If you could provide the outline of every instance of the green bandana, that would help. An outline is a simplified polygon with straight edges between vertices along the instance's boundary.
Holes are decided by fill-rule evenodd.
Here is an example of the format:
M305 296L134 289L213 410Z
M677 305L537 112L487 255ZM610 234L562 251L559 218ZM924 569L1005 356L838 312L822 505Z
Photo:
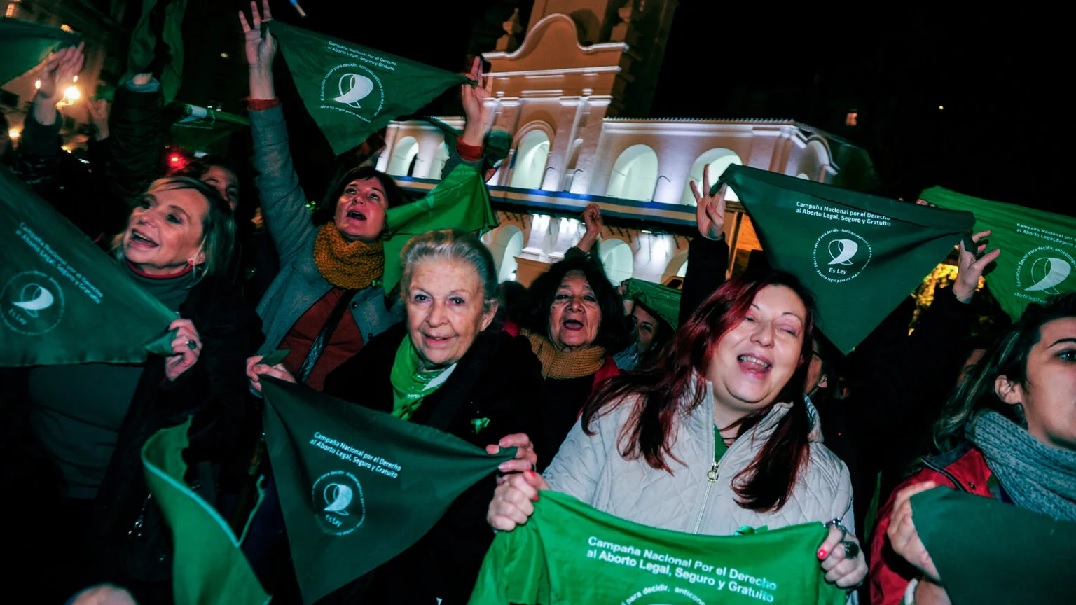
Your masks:
M458 496L475 483L495 473L499 464L514 457L517 447L504 448L494 455L441 430L409 422L304 387L264 376L263 385L267 453L275 476L295 570L304 603L311 603L372 570L409 548L431 529Z
M566 494L548 490L541 492L528 523L497 534L485 558L469 605L562 605L589 604L676 605L764 603L836 605L845 602L845 591L826 583L815 552L829 531L820 523L806 523L769 531L764 529L742 535L716 537L662 530L624 520L597 510Z
M990 230L989 249L998 248L1003 251L996 261L996 268L984 273L985 282L1002 308L1014 321L1020 317L1029 302L1044 302L1049 295L1076 289L1076 218L1020 206L971 197L935 186L923 192L921 198L940 207L968 211L975 215L975 231Z
M184 479L188 467L182 455L188 444L188 431L191 422L158 431L147 440L141 453L148 486L167 522L174 538L173 593L176 605L263 605L270 601L240 547L240 541L217 511L190 488Z
M0 84L5 84L36 67L46 60L52 52L68 46L76 46L83 38L78 34L65 32L59 27L13 18L2 18L0 22L0 55L3 59L0 63Z
M749 214L771 267L796 275L812 293L818 308L817 321L822 332L846 355L907 297L969 231L975 218L968 212L946 210L893 200L758 169L731 164L720 179L733 188Z
M641 302L656 313L675 330L679 327L679 310L681 295L681 291L671 287L635 278L629 278L626 282L624 298Z
M335 154L339 155L357 146L397 117L413 113L450 88L472 81L464 75L435 68L386 53L273 20L268 23L269 32L276 38L304 105L330 144Z
M444 369L428 371L422 370L418 353L409 337L405 337L397 349L390 375L394 398L393 416L406 420L417 410L424 398L442 385L455 369L456 363Z
M1013 603L1059 603L1076 594L1076 577L1071 572L1071 563L1076 555L1076 523L1059 521L998 500L945 488L936 488L911 496L912 516L919 535L934 563L952 603L973 603L977 605L999 605Z
M54 365L76 363L141 363L150 352L165 355L172 353L169 325L177 316L137 283L112 257L102 251L63 216L34 193L6 168L0 167L0 239L4 244L0 249L0 366Z

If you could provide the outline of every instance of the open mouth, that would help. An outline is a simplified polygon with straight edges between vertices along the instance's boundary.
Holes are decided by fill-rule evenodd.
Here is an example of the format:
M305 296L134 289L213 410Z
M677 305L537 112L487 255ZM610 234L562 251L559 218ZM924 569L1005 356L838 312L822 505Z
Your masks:
M347 218L348 218L360 221L366 221L367 219L366 215L365 215L359 211L355 210L351 210L346 213Z
M562 324L566 329L573 330L582 330L584 326L582 321L571 319L563 320Z
M157 242L148 237L137 229L132 229L130 238L131 242L143 247L155 247L159 245Z
M743 369L753 372L764 372L769 370L772 366L772 364L760 358L746 354L738 356L738 361Z

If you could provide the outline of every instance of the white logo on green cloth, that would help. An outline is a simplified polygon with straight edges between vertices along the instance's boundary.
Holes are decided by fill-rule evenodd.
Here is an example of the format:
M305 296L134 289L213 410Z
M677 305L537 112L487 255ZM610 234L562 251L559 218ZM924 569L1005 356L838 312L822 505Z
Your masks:
M367 67L357 64L345 64L336 66L326 74L322 81L321 100L321 108L344 112L369 123L380 114L384 103L384 91L380 80L376 74Z
M1076 263L1071 255L1058 248L1047 246L1042 246L1033 249L1026 253L1017 264L1015 273L1016 285L1022 297L1034 300L1069 289L1064 285L1071 275L1073 267ZM1040 297L1029 296L1023 293L1038 293Z
M9 280L0 293L0 306L4 323L13 331L26 335L40 335L51 331L60 321L63 315L64 303L62 291L56 281L44 273L33 271L28 271L16 275Z
M311 494L313 507L317 512L316 516L320 528L327 534L339 536L347 535L361 526L366 516L366 511L361 484L355 476L345 471L333 471L323 475L314 483Z
M822 278L834 283L840 283L856 278L866 267L872 258L872 249L866 239L851 230L833 229L822 234L816 241L813 253L814 268Z

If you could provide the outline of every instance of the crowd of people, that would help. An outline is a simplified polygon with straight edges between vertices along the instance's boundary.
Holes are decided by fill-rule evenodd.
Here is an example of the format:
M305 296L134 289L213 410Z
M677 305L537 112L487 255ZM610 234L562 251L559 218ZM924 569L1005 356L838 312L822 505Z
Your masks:
M59 50L46 63L22 139L4 164L112 256L126 274L176 314L170 353L139 364L96 363L1 369L0 462L7 491L1 509L13 576L36 588L40 603L171 603L173 560L170 532L142 474L141 448L155 431L191 420L187 483L243 536L242 552L275 604L301 602L274 472L264 452L262 382L268 376L453 435L491 453L515 447L515 457L461 494L427 534L393 558L324 598L319 603L467 603L494 536L527 523L546 489L567 494L604 513L664 530L712 536L816 522L829 528L812 558L825 581L847 592L847 600L881 604L950 603L945 581L918 534L909 501L923 489L947 488L991 498L1063 522L1076 523L1076 293L1059 294L985 336L975 331L983 273L1003 250L988 248L989 231L975 234L953 252L958 276L910 326L911 296L850 354L843 355L817 326L815 300L797 276L768 267L763 259L728 277L724 187L714 187L707 168L694 191L697 227L681 289L662 301L609 280L596 251L604 221L596 204L583 211L584 236L563 258L509 298L480 234L450 225L413 237L402 250L400 283L383 287L388 210L413 201L390 176L365 163L341 173L313 214L298 174L272 72L278 45L264 25L271 19L268 2L239 16L249 69L253 188L240 185L241 163L210 155L177 172L162 171L159 85L153 73L140 73L118 86L110 111L97 106L90 165L72 164L58 143L57 90L83 67L82 46ZM465 120L444 173L467 166L482 180L493 172L484 151L491 119L481 60L475 59L459 92ZM265 234L256 239L237 226L241 195L256 198ZM251 281L252 258L264 266Z

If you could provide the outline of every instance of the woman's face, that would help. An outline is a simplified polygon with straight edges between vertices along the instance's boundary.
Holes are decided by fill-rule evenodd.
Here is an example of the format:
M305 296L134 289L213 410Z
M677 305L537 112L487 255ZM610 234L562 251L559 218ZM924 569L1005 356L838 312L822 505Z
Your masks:
M1026 385L1012 384L1012 393L998 392L1007 403L1022 404L1029 432L1044 444L1076 451L1076 317L1055 319L1043 325L1040 331L1041 339L1029 350Z
M713 387L716 409L716 419L719 426L726 426L771 404L794 373L800 360L807 315L804 303L792 289L784 286L772 285L763 288L756 295L743 320L721 336L710 360L707 376Z
M426 370L447 366L459 360L470 348L478 334L490 324L496 311L496 304L485 310L482 283L473 266L469 262L452 259L426 259L418 262L412 273L405 300L410 337Z
M223 199L227 202L230 209L234 212L238 204L239 198L239 183L237 175L229 169L221 166L214 165L209 167L201 177L202 181L216 189Z
M570 351L592 345L596 339L601 321L601 310L596 296L582 271L570 271L564 277L554 296L549 319L549 329L550 339L558 349Z
M122 242L124 257L147 275L168 275L178 273L192 261L196 265L205 262L205 254L202 244L204 219L209 209L209 201L197 190L183 188L151 191L144 195L141 204L132 211Z
M347 184L338 200L333 222L347 241L362 241L366 243L372 243L378 240L385 227L385 214L388 203L387 194L379 179L372 177L367 179L353 180Z

